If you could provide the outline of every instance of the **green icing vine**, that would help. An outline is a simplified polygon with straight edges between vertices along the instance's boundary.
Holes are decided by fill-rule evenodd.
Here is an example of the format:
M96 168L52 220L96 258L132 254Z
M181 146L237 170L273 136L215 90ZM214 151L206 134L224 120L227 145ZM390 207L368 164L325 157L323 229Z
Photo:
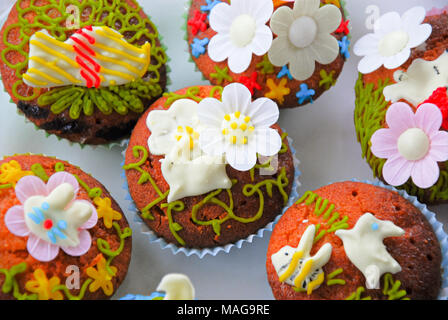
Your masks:
M344 272L342 268L339 268L327 275L327 286L338 285L345 285L346 283L346 281L342 279L335 279L335 277Z
M389 84L389 80L379 81L376 86L372 82L364 86L362 73L360 74L355 87L356 95L356 103L354 118L357 138L361 145L362 151L362 157L367 159L368 164L372 167L374 177L378 178L382 176L382 168L387 159L381 159L374 156L370 149L370 140L373 134L378 130L385 127L385 118L389 103L384 99L383 90ZM428 189L422 189L415 186L411 179L403 185L396 188L405 190L408 194L415 195L422 202L429 202L444 201L448 200L448 161L444 163L444 169L441 169L439 178L435 185Z
M382 294L388 298L388 300L410 300L410 298L406 297L407 293L406 290L402 289L400 291L401 283L399 280L394 280L392 274L388 273L384 275L383 282L383 287ZM356 288L358 289L345 299L348 300L369 300L373 299L370 296L362 297L362 295L366 290L363 286Z
M19 100L30 101L38 98L39 105L50 105L53 113L57 114L69 109L70 118L77 119L83 113L87 116L91 116L96 106L103 114L109 114L114 111L121 115L127 114L129 110L139 113L144 111L143 100L150 99L162 95L163 89L160 85L160 69L167 61L166 53L157 43L158 34L155 25L147 18L143 19L139 14L140 8L136 1L132 0L134 6L128 5L125 1L115 0L86 0L81 3L75 0L49 0L49 5L37 6L32 0L28 8L22 8L22 0L16 2L19 22L8 26L5 31L2 40L6 47L1 53L2 60L9 68L13 69L18 80L12 86L13 95ZM87 21L81 21L80 27L91 26L108 26L115 29L122 34L133 35L127 41L132 44L136 42L143 37L147 38L151 44L151 59L156 64L150 64L147 71L151 74L146 80L140 79L124 85L98 89L71 86L53 89L41 95L41 90L35 87L31 96L23 96L19 94L18 87L25 85L21 77L28 65L28 55L27 48L31 35L37 30L45 29L59 41L67 40L66 28L62 27L65 21L70 18L70 13L66 13L66 7L70 5L78 7L81 14L87 9L92 10ZM20 43L16 44L8 42L8 36L9 32L18 30L20 37ZM20 62L13 64L8 61L7 56L9 52L19 53L21 57ZM32 24L27 19L27 15L31 12L36 15ZM55 17L50 17L48 12L57 13ZM152 34L148 31L148 27L156 32ZM116 29L118 24L121 29Z
M122 253L125 244L125 240L132 235L132 230L128 227L121 229L120 225L116 222L113 222L113 226L117 234L120 241L119 247L115 250L112 250L107 240L100 238L97 239L97 246L99 251L107 258L106 263L106 269L112 277L116 275L110 267L113 260ZM28 295L27 293L20 294L18 284L14 276L27 270L27 264L24 262L10 268L9 270L5 269L0 269L0 273L5 274L5 279L2 288L2 293L9 293L13 289L13 296L19 300L37 300L37 294ZM65 293L66 297L70 300L81 300L84 296L88 286L93 281L91 278L87 278L82 285L79 294L76 296L72 295L69 289L64 284L53 287L53 292L61 290ZM98 187L91 188L81 179L77 175L73 174L82 188L84 188L92 200L102 195L102 189ZM34 174L45 182L50 180L43 167L39 162L31 166L31 170ZM57 172L65 171L65 165L61 162L56 162L54 169Z
M330 204L328 199L324 199L319 196L315 193L310 191L308 191L295 203L298 204L304 203L308 206L314 203L315 204L314 213L319 218L322 214L322 219L325 220L325 225L326 229L320 224L316 225L316 235L314 240L314 244L319 240L326 234L328 234L340 229L349 229L348 220L348 216L341 217L338 212L334 211L336 205Z
M190 87L185 94L178 94L174 92L164 93L163 96L167 98L167 99L164 105L168 106L172 105L175 101L182 99L190 99L195 101L198 102L202 101L202 98L198 96L200 92L200 88L198 87ZM221 86L216 86L212 88L210 92L209 97L214 97L217 91L221 96L223 89Z

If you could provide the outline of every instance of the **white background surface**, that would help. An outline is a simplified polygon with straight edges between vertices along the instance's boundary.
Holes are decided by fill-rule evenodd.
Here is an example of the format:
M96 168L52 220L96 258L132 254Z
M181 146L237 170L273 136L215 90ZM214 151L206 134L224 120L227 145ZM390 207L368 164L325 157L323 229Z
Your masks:
M69 161L90 173L105 185L124 210L134 232L132 258L127 277L114 298L118 298L128 293L148 294L154 291L159 281L165 273L178 272L187 274L195 285L198 299L274 299L266 279L265 259L270 233L239 250L234 248L229 254L221 253L215 257L207 256L201 260L195 256L187 257L183 254L173 255L170 250L162 250L158 244L149 244L141 234L139 225L134 222L134 213L127 211L128 203L124 198L125 194L120 176L121 150L117 148L111 150L87 147L82 149L65 141L59 141L54 137L46 138L44 131L36 131L31 123L24 123L24 118L17 114L15 105L11 104L7 94L0 90L0 156L29 152L45 154ZM303 108L281 111L280 123L293 139L301 164L300 168L302 172L300 194L332 182L353 179L373 179L372 172L361 155L361 149L356 140L353 121L354 101L354 87L357 76L356 65L360 59L352 53L336 85L313 104ZM171 58L170 66L172 83L169 88L172 92L190 85L207 84L189 61L181 27L184 23L185 0L139 0L140 4L158 27ZM364 23L368 16L365 12L367 6L373 4L378 6L382 13L394 10L402 13L413 6L422 5L427 8L448 6L448 0L346 0L352 27L352 43L368 32ZM448 204L430 207L444 224L448 224ZM12 1L0 0L0 14L4 14Z

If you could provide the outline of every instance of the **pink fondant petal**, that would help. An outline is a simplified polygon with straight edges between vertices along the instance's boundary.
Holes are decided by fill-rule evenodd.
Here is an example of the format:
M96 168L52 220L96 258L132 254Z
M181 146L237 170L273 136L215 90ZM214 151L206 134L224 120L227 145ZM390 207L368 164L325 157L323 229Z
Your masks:
M398 102L391 105L388 110L386 114L386 120L387 124L391 130L393 130L394 134L399 135L405 131L410 128L416 127L414 117L415 117L413 109L407 104L402 102Z
M431 142L431 147L429 151L429 155L433 160L441 162L446 161L448 160L448 132L444 131L439 131L435 133L434 133L430 136Z
M395 155L387 160L383 167L383 177L385 181L389 184L393 186L398 186L402 185L407 182L407 181L411 175L412 170L414 163L405 159L399 155Z
M429 103L425 103L420 106L417 110L415 114L415 119L416 125L420 128L429 136L433 133L438 131L442 124L443 118L442 114L440 110L436 105Z
M43 262L47 262L52 260L58 255L59 251L59 246L50 243L39 238L35 235L31 233L28 239L27 244L27 249L30 255L36 259Z
M5 224L9 231L15 235L23 237L29 235L30 231L25 222L24 211L24 210L23 206L12 206L7 212L4 219L5 219Z
M93 227L97 224L98 220L98 217L96 209L94 205L90 202L86 200L79 200L77 201L83 202L89 205L92 209L92 214L88 220L79 228L84 229L89 229Z
M398 149L397 144L398 138L391 129L383 129L385 128L377 130L372 136L371 139L371 150L374 155L379 158L389 158L398 153Z
M16 195L19 201L24 204L26 200L30 197L39 195L44 196L48 195L46 186L44 182L39 178L35 176L26 176L21 178L16 185L15 189Z
M55 188L64 183L68 183L72 185L74 189L74 194L77 195L79 188L79 184L77 180L72 174L65 172L57 172L50 177L47 183L47 187L48 193L51 193Z
M411 174L412 180L416 186L426 189L434 185L438 181L440 171L437 162L427 156L423 159L415 162Z
M90 233L86 230L80 230L79 235L80 244L78 246L74 247L61 247L63 251L69 255L74 256L80 256L86 253L90 248L92 244L92 239Z

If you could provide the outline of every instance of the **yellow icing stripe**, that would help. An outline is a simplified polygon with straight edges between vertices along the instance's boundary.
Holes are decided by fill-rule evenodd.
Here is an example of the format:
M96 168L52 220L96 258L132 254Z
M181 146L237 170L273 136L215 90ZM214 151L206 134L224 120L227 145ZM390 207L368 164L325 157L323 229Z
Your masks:
M313 259L308 259L302 268L300 273L294 280L294 282L295 286L300 288L302 283L307 275L309 274L312 268L313 263Z
M42 39L48 42L65 50L72 52L74 52L74 50L73 46L68 44L64 42L59 41L51 37L46 34L41 32L38 32L34 34L37 38Z
M112 63L118 65L120 65L124 67L133 73L137 75L138 75L142 72L140 70L128 63L124 61L108 57L97 53L95 57L98 60Z
M36 79L31 76L32 75L27 74L23 74L23 78L28 81L38 86L45 86L49 84L47 82L43 82Z
M45 79L53 83L58 84L63 84L63 82L62 81L47 74L35 68L30 68L29 70L28 68L28 73L32 73L36 74Z
M108 51L124 57L128 59L139 63L146 64L146 59L142 58L136 57L120 50L115 48L109 47L100 43L96 42L93 46L97 47L105 51Z
M150 43L145 43L142 47L143 50L145 50L147 58L146 60L146 64L145 65L141 71L140 75L139 73L139 78L142 78L147 71L149 67L151 54L150 53L151 46Z
M322 284L324 280L325 276L323 272L319 274L317 279L309 283L307 289L307 294L310 295L314 289Z
M286 271L279 276L279 280L280 282L284 282L286 280L292 275L300 259L303 255L303 251L297 251L293 256L291 262Z
M129 50L132 51L137 54L144 54L143 50L132 45L127 42L120 37L122 36L117 37L117 35L114 31L105 32L105 28L101 29L99 29L95 31L98 35L102 36L111 40L115 42Z
M136 78L126 73L109 69L102 67L101 68L100 72L103 72L101 73L112 75L123 78L127 80L132 81Z
M59 58L65 61L69 64L75 68L79 68L79 65L73 60L69 58L63 54L46 46L38 41L34 40L31 40L30 43L32 45L36 45L34 46L38 47L49 54Z
M77 83L81 83L83 82L79 80L74 77L70 74L65 71L61 68L52 63L48 63L44 60L42 58L35 56L33 56L29 58L29 59L38 63L39 64L52 70L68 79L69 81L76 84Z

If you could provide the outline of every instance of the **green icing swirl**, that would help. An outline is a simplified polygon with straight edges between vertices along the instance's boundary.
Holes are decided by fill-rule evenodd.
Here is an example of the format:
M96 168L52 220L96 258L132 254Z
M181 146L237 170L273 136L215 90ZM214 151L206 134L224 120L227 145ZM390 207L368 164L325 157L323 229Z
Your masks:
M394 280L392 274L388 273L383 276L383 287L382 294L389 300L410 300L410 298L406 297L407 293L406 290L402 289L400 290L401 285L401 281L397 280ZM346 300L370 300L373 299L369 296L362 296L366 289L362 286L357 288L357 290L347 297Z
M152 99L161 95L163 90L160 84L160 70L167 61L167 57L164 49L157 45L158 34L155 25L147 18L143 19L139 14L141 9L137 2L132 0L133 6L128 5L125 1L115 0L85 0L81 3L76 0L48 0L49 4L41 6L36 5L32 0L28 8L22 8L22 0L16 2L19 22L6 27L2 40L6 47L1 53L2 60L9 68L13 69L18 80L12 85L12 93L18 100L29 101L38 98L37 103L42 106L51 105L50 109L55 115L69 109L69 114L72 119L78 119L82 113L87 116L91 116L94 112L95 107L104 114L108 115L115 111L121 115L126 115L129 111L140 113L144 112L144 101ZM26 49L32 34L37 30L44 29L59 41L67 40L66 28L61 26L72 15L65 10L70 4L79 8L80 13L84 19L86 15L82 15L85 10L91 10L88 20L80 22L80 28L88 26L108 26L127 36L132 35L127 41L132 44L145 37L151 42L151 61L156 63L149 65L148 70L150 76L145 80L139 79L124 85L97 89L74 86L55 88L41 95L41 90L33 87L33 94L29 96L22 96L18 91L18 87L25 85L22 79L22 75L27 68L29 55ZM8 43L8 33L19 31L20 43ZM9 52L20 53L20 62L13 64L6 58ZM36 15L32 24L26 18L30 13ZM57 17L49 17L50 12ZM155 33L149 33L151 29Z
M9 269L0 269L0 273L3 273L5 277L4 282L2 288L2 292L6 294L12 292L13 296L18 300L37 300L37 294L33 294L29 295L25 293L21 294L19 291L19 286L15 277L19 274L25 272L27 268L27 263L23 262L13 266Z
M375 157L372 153L370 147L370 140L373 134L378 130L386 126L385 119L389 104L385 99L383 93L384 88L391 83L387 80L378 82L376 86L372 83L364 85L362 73L360 74L355 87L356 97L354 118L357 138L361 145L362 151L362 157L365 158L372 169L375 178L382 178L382 170L386 160ZM435 185L427 189L418 188L410 179L403 185L396 187L399 189L404 189L408 194L416 196L422 202L435 202L448 200L448 161L443 164L440 170L440 175L438 180Z

